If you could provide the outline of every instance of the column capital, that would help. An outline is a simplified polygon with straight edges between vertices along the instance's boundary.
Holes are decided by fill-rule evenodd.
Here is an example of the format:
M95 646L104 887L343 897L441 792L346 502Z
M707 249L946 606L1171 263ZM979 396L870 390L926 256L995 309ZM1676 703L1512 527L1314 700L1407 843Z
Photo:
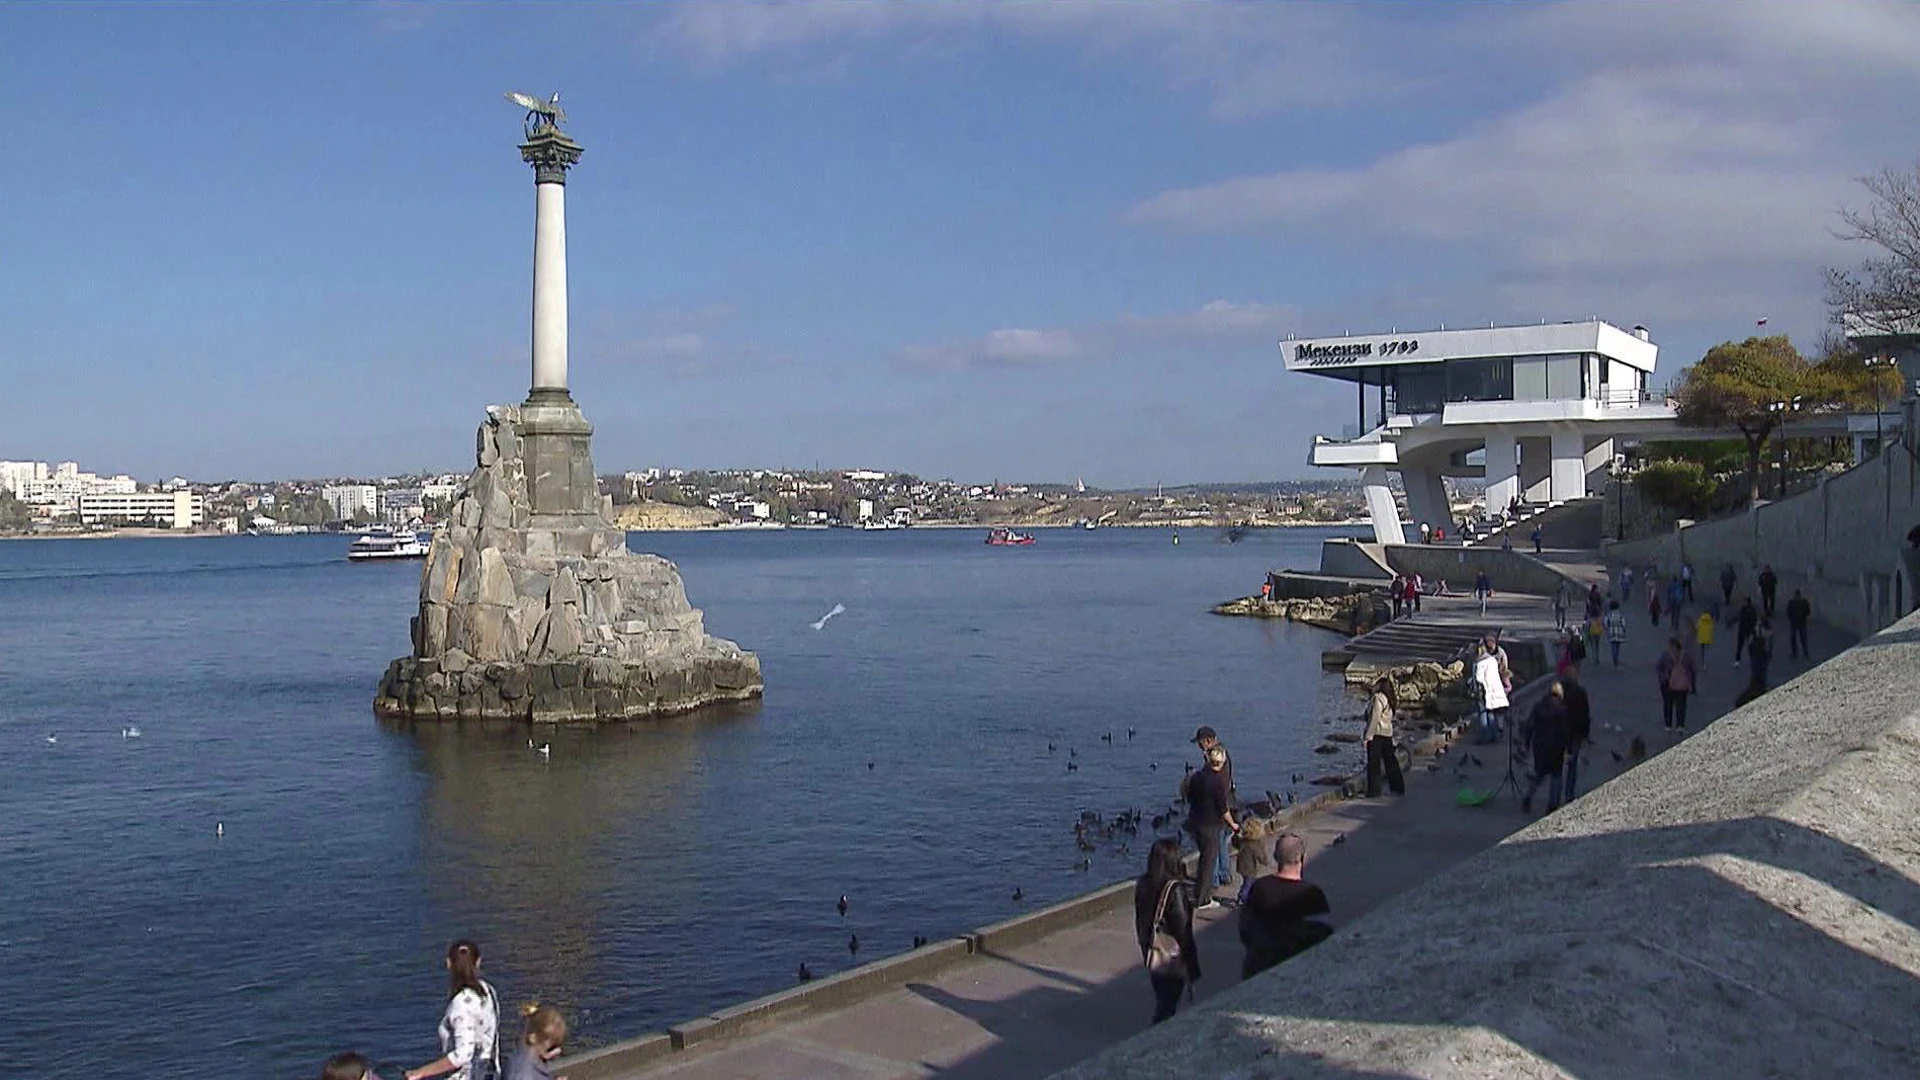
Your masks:
M534 167L536 184L554 183L564 185L567 169L579 161L584 149L558 128L547 124L533 130L519 148L523 159Z

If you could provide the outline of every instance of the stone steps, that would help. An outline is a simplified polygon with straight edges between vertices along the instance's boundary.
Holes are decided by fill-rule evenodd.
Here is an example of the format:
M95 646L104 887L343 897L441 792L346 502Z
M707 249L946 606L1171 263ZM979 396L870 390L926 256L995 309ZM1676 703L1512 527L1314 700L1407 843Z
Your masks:
M1394 621L1353 639L1341 651L1351 653L1355 658L1375 661L1386 659L1408 662L1425 660L1442 663L1452 660L1483 635L1497 628L1491 625L1427 622L1416 616Z

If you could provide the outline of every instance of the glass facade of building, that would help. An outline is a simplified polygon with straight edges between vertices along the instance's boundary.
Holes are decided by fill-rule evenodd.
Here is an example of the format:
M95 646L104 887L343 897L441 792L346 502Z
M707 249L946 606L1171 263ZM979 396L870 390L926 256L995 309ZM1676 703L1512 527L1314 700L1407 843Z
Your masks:
M1557 354L1450 359L1438 364L1398 366L1384 370L1390 386L1393 412L1403 415L1441 412L1447 403L1507 401L1575 400L1602 397L1602 381L1609 368L1592 353Z

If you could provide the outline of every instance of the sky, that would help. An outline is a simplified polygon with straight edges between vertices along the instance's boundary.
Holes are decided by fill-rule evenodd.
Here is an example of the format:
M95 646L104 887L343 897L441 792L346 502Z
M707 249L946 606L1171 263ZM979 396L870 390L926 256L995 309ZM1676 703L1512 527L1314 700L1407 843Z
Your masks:
M1301 477L1312 433L1339 434L1352 409L1345 385L1281 370L1282 337L1597 317L1652 329L1662 382L1720 340L1779 331L1812 348L1827 325L1821 275L1868 253L1838 236L1840 210L1867 204L1858 177L1920 157L1920 3L1209 4L1205 3L461 4L391 0L364 4L0 4L0 85L11 105L0 166L0 459L76 460L100 472L209 480L466 470L485 404L520 400L528 383L533 191L508 90L561 94L584 157L567 185L572 391L592 421L600 471L661 467L884 468L971 481L1071 481L1110 486Z

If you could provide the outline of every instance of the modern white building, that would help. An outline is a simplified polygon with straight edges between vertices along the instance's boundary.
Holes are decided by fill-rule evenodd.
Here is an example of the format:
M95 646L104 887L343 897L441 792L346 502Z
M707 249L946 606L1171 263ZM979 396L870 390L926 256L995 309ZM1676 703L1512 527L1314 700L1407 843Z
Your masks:
M1674 405L1648 389L1658 350L1641 326L1628 332L1603 321L1582 322L1281 341L1286 369L1354 384L1357 438L1339 441L1316 435L1308 460L1314 465L1359 468L1378 542L1403 543L1406 537L1387 474L1401 474L1411 526L1453 527L1444 476L1485 476L1488 508L1495 512L1511 503L1557 503L1584 497L1613 461L1616 437L1663 437L1676 431ZM1468 462L1468 456L1484 452L1482 463Z
M204 499L201 495L184 490L165 492L143 492L90 494L79 496L78 514L82 524L144 524L180 530L187 530L201 525L205 519Z
M329 506L330 520L339 521L349 520L358 516L377 517L379 510L378 490L374 485L366 484L324 485L321 491L321 499Z

